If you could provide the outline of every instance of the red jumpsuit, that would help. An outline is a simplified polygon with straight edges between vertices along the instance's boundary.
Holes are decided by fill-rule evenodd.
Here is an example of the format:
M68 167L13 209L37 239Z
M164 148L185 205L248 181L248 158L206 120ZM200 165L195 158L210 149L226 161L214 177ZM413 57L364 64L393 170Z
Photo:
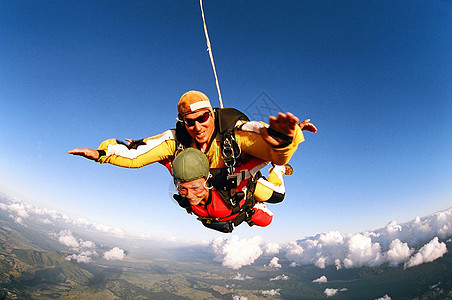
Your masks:
M191 208L194 214L201 217L207 217L218 218L218 221L226 221L234 219L238 214L231 215L232 211L221 197L217 190L213 189L210 190L209 197L205 204L195 205L191 205ZM252 158L245 163L238 164L233 173L237 175L237 192L245 191L245 188L251 178L260 170L268 164L268 163L260 159ZM261 202L257 202L253 207L254 213L251 218L255 225L264 227L269 225L272 221L273 217L273 213ZM239 203L241 208L245 203L245 199L241 199Z
M192 212L198 216L202 217L206 217L219 218L218 221L226 221L234 219L238 214L238 213L231 215L232 210L226 204L215 189L211 189L209 194L209 198L205 204L195 205L191 205ZM255 225L264 227L269 225L272 221L273 217L273 213L267 209L264 203L258 202L252 209L255 211L251 218ZM245 203L245 199L240 200L240 207Z
M234 219L238 214L238 213L231 215L232 210L224 201L216 189L212 188L209 193L209 197L206 203L197 205L190 205L193 213L200 217L217 218L217 221L226 221ZM257 158L252 158L244 163L239 164L235 169L233 173L237 175L237 192L243 191L246 192L245 188L251 178L259 171L269 163ZM256 202L253 208L254 212L252 215L251 220L255 225L264 227L269 225L272 221L273 217L273 213L269 210L263 202ZM282 182L275 178L273 183L266 181L266 185L270 187L266 189L273 191L269 195L276 194L284 195L284 186ZM170 172L172 174L171 162L168 160L160 161ZM257 183L256 191L264 188L262 184L263 178L261 178ZM255 192L253 195L260 201L264 201L264 195L260 195ZM281 176L272 175L275 171L271 171L269 178L278 177L282 180ZM239 203L241 208L245 203L245 199L241 199ZM272 198L267 196L268 192L261 192L268 198ZM274 189L280 189L277 191Z

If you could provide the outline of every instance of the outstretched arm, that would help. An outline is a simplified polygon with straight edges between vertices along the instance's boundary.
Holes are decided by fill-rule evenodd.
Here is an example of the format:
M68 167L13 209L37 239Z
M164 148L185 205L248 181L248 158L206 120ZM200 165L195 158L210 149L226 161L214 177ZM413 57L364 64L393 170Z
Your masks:
M86 148L76 148L67 152L69 154L81 156L82 156L88 159L97 161L99 158L99 153L97 150Z
M317 128L310 122L310 118L298 124L299 120L296 116L289 112L286 114L278 113L277 117L271 116L269 118L269 128L262 128L261 133L262 136L265 141L274 147L281 147L290 143L291 139L295 134L296 126L299 126L301 130L305 131L309 131L314 133L317 132Z
M78 148L68 151L69 154L81 156L100 163L109 163L117 166L131 168L138 168L152 163L161 161L174 156L176 149L175 135L174 130L167 130L161 134L144 139L135 141L128 139L129 145L116 139L109 139L102 142L97 150L86 148Z
M284 114L279 113L277 117L270 117L270 126L262 122L252 121L246 122L238 127L240 130L235 131L235 136L243 152L255 157L272 162L278 165L283 165L288 162L300 143L304 141L303 131L317 132L317 128L311 123L309 119L298 124L299 119L291 113Z

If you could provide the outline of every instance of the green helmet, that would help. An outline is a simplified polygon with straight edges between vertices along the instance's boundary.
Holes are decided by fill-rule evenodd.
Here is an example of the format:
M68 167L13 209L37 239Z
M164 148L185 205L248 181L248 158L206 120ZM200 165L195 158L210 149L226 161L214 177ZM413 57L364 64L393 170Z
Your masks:
M207 179L209 175L209 163L207 158L205 154L199 150L194 148L188 148L179 153L174 160L172 165L173 169L173 176L176 181L186 182L200 178L204 178Z

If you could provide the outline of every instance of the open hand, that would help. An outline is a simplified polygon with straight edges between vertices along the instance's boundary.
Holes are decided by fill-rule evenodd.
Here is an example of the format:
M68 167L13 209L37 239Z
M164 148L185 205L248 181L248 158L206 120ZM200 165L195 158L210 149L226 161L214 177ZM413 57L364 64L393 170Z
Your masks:
M75 149L68 151L68 154L76 155L85 157L86 158L91 160L95 160L99 159L99 154L97 150L95 150L87 148L75 148Z
M278 113L277 117L273 116L269 116L269 127L280 133L289 137L294 137L296 127L298 123L299 119L291 113L289 112L286 114L282 113ZM268 134L267 128L262 128L260 133L263 139L268 143L273 146L279 146L283 141L276 139Z
M317 132L317 129L315 125L310 122L310 119L308 119L298 124L301 130L305 131L309 131L315 133Z
M269 118L269 127L273 129L278 132L290 137L293 137L295 133L295 129L299 121L299 119L291 113L289 112L286 114L282 113L278 113L277 117L271 116Z

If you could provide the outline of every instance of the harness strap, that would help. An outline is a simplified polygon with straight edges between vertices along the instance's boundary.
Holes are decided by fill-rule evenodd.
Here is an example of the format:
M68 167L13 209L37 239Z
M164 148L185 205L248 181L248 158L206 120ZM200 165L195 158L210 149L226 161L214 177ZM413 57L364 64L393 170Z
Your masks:
M215 114L216 128L218 128L217 140L219 141L222 149L222 153L223 159L230 175L232 175L234 171L234 168L240 160L241 154L241 150L235 138L234 132L236 123L240 120L245 121L250 120L243 113L235 109L231 108L225 108L221 109L216 109Z
M207 228L206 224L213 224L221 222L228 222L221 220L236 214L238 215L235 218L231 220L235 227L246 221L249 226L253 226L252 215L256 212L252 209L256 203L256 201L253 195L255 190L256 184L258 179L262 176L260 172L258 172L255 177L250 179L247 185L246 194L244 192L240 192L236 194L236 202L239 203L241 199L245 196L245 202L242 206L238 205L232 208L232 211L230 215L219 218L217 217L199 217L196 219L200 220Z

